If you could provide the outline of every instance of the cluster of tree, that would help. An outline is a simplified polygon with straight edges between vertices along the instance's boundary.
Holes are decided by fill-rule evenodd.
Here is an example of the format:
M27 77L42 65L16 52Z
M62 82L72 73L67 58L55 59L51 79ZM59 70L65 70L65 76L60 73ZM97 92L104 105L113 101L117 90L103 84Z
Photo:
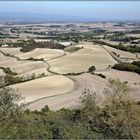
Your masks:
M18 29L13 28L9 31L12 33L20 33L20 31L18 31Z
M57 34L56 37L57 35L57 40L60 41L72 41L76 43L80 42L78 41L87 40L91 40L96 38L100 38L98 39L102 38L98 36L102 34L106 31L102 30L104 31L100 30L92 30L94 31L85 32L81 33L83 32L79 33L69 33Z
M13 72L9 69L8 70L8 74L7 72L5 76L0 76L0 78L4 79L3 80L4 86L6 86L19 83L25 82L39 78L45 77L46 76L45 73L42 73L37 76L33 73L31 76L24 77L18 76L17 77L17 73Z
M36 42L33 40L28 42L31 42L29 43L28 43L24 46L22 47L21 51L23 52L27 52L32 50L36 48L43 48L58 49L63 49L66 47L62 45L54 42L53 41L45 42Z
M100 76L102 78L106 79L106 76L101 73L97 74L98 73L91 73L94 75Z
M4 73L15 76L16 74L17 76L17 73L12 71L9 67L5 68L6 67L0 67L0 70L1 68L4 72Z
M140 40L135 40L133 41L129 42L132 44L140 44Z
M108 36L108 38L112 41L117 41L127 43L125 42L130 42L130 41L138 39L137 37L126 36L125 33L117 33L115 34L111 35L113 36Z
M120 37L114 38L116 37L109 39L112 41L117 41L126 43L132 41L132 40L136 40L138 38L134 37L130 37L124 36L125 37Z
M22 47L28 42L24 40L19 40L21 39L17 40L17 42L12 42L6 43L9 45L7 46L16 47Z
M135 72L139 74L140 74L140 61L135 61L131 63L119 63L114 65L113 68L119 70L126 71L130 71Z
M24 52L28 52L36 48L43 48L58 49L63 49L66 47L62 45L54 42L53 41L43 42L36 42L32 39L29 40L25 41L19 41L14 43L10 43L9 45L15 47L21 47L21 51Z
M136 66L140 67L140 61L133 61L132 64L136 65Z
M9 34L0 34L0 39L11 38L18 38L19 35L15 35L13 36Z
M18 100L21 100L21 97L12 90L8 88L4 87L0 89L0 134L0 139L140 139L140 115L139 117L140 110L140 106L133 101L129 96L129 89L127 84L123 83L118 80L110 80L107 87L104 90L105 99L101 107L97 105L98 101L97 95L89 90L85 90L81 99L81 103L79 107L74 109L62 109L55 112L50 110L47 105L40 111L36 111L24 110L25 106L23 104L19 105L17 103Z
M15 76L11 74L7 74L2 78L4 78L4 82L6 86L14 84L23 82L24 80L24 78L20 76Z
M4 33L0 31L0 35L6 35Z
M95 66L91 66L91 68L90 66L86 72L88 73L99 76L103 78L106 78L106 76L100 73L98 74L93 72L96 70ZM65 75L70 75L74 76L79 75L85 73L85 72L80 72L78 73L72 73L62 74Z
M140 34L140 30L132 30L128 33L139 34Z
M44 61L44 59L42 58L38 59L40 58L36 58L30 57L26 60L35 61Z
M37 35L46 35L46 32L30 32Z
M95 69L96 70L95 66L91 66L90 68L89 66L87 73L90 73L94 75L100 76L100 77L105 79L107 77L101 73L97 74L99 73L94 73Z
M62 74L67 76L68 75L71 76L69 75L74 76L75 76L85 73L83 72L78 72L76 73L70 73L64 74Z
M57 41L57 36L38 36L37 39L50 39L55 40L56 39Z
M83 48L84 47L77 47L73 46L69 46L64 49L64 50L68 52L72 53L79 50Z
M73 33L69 33L65 34L61 34L57 35L57 40L60 41L71 41L77 43L82 40L82 37L75 33L71 34Z
M100 40L94 40L93 42L103 45L106 45L117 49L130 52L134 53L137 52L139 53L140 51L140 47L135 45L131 45L125 46L121 43L118 45L111 44Z
M11 36L8 34L0 34L0 39L9 38Z
M8 66L8 68L0 67L0 69L2 69L5 73L7 75L4 76L0 76L1 79L3 79L3 82L4 86L8 86L9 85L18 83L22 82L24 78L22 77L17 76L17 73L12 71Z

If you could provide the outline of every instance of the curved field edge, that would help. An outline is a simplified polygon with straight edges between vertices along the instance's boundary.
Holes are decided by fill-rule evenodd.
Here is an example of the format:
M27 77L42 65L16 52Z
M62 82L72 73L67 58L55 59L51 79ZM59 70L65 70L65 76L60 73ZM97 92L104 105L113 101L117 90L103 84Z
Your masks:
M74 89L75 84L72 80L64 76L58 75L52 75L54 76L50 76L42 78L37 79L23 83L17 84L8 87L10 87L14 89L18 89L18 90L21 95L21 96L25 97L25 100L21 101L27 102L25 103L31 102L44 97L55 96L53 95L63 94L70 91Z
M117 61L113 58L112 57L108 52L101 47L97 46L93 46L90 48L84 48L77 51L73 53L60 58L51 60L48 62L50 65L51 66L50 71L57 73L62 74L74 73L85 72L87 71L89 67L94 66L96 67L96 70L105 70L110 65L114 65Z

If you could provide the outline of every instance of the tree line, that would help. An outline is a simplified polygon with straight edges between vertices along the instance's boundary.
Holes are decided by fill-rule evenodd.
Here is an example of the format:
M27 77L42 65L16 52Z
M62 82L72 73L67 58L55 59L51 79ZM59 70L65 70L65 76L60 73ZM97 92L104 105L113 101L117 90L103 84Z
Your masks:
M126 71L136 72L136 73L140 74L140 61L134 61L131 63L127 63L129 62L115 64L112 68L119 70Z
M93 42L103 45L106 45L120 50L127 51L133 53L137 53L135 52L140 53L140 47L136 45L129 45L125 46L121 43L118 45L111 44L104 41L98 40L95 39Z

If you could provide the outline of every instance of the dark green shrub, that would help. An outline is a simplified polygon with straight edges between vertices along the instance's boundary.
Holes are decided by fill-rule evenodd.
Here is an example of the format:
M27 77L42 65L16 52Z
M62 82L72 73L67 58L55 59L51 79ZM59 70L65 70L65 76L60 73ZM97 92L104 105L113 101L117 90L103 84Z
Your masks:
M42 112L46 112L50 111L49 107L47 106L49 105L45 105L44 108L41 109Z
M91 68L90 66L88 70L87 73L92 73L96 70L95 66L91 66Z
M17 75L17 73L12 71L9 67L5 68L4 67L0 67L0 69L4 69L3 70L6 74L13 75L13 76Z
M100 77L105 79L107 77L101 73L95 75L101 76Z

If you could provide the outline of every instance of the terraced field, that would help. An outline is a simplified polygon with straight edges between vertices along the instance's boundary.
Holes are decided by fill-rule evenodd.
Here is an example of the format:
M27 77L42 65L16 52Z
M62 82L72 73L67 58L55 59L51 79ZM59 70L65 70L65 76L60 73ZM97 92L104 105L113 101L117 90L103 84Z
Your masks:
M127 34L127 36L133 37L137 37L140 38L140 34Z
M88 44L83 44L83 46L84 48L77 51L73 53L60 58L49 61L49 63L51 66L50 70L61 74L71 73L75 73L87 71L89 67L94 65L95 66L97 70L103 70L107 68L109 64L110 65L112 65L117 62L101 47L97 45L93 45L90 43Z
M118 79L119 79L124 82L128 82L129 87L130 85L131 90L131 94L132 98L137 99L135 100L140 100L140 77L137 73L131 72L122 71L111 69L109 70L100 72L101 73L107 77L107 81L109 78ZM99 72L95 72L98 73L99 73Z
M19 93L24 97L25 97L25 100L21 101L23 102L23 101L27 103L27 102L31 102L39 99L45 97L53 96L65 93L71 91L74 87L74 82L71 80L63 76L57 75L53 75L55 76L50 76L42 78L41 78L27 82L23 83L17 84L10 86L11 87L14 89L18 89Z
M114 45L119 45L120 42L118 41L104 40L102 38L101 41Z
M41 58L45 59L43 60L48 60L59 56L62 55L66 54L65 53L63 50L53 49L38 48L34 50L33 51L21 54L15 55L18 57L22 59L27 59L31 57L40 59Z
M46 105L46 104L49 105L50 109L54 110L58 110L62 108L76 108L80 103L80 96L81 98L83 93L86 89L90 89L91 93L97 92L97 102L100 104L104 96L102 92L106 84L106 80L98 76L89 74L85 73L87 74L83 74L76 76L71 76L67 77L74 81L75 85L75 86L74 90L68 92L64 94L59 95L51 97L44 98L33 103L29 104L28 108L31 110L37 109L38 110L42 110L40 109Z
M14 58L5 56L4 55L1 51L0 54L0 63L4 61L9 61L7 60L11 61L10 60L12 61L17 59Z
M24 60L18 60L13 57L4 56L4 54L0 53L0 67L8 67L15 72L17 72L19 76L25 77L33 74L34 73L37 75L44 73L48 76L46 77L36 79L26 82L13 85L9 86L14 89L18 89L19 93L25 98L22 102L30 103L28 104L28 108L32 110L40 110L44 105L48 104L51 109L55 110L60 109L64 107L68 108L72 107L76 107L79 103L79 98L82 94L85 89L90 89L93 93L97 92L98 102L100 104L104 97L103 90L109 78L115 78L113 79L119 78L123 81L127 81L132 89L132 94L136 99L140 100L140 94L139 96L140 86L140 78L138 74L132 73L124 72L116 70L107 69L109 65L113 65L118 62L111 56L109 52L114 52L120 55L120 59L124 60L128 59L128 61L138 59L135 54L123 51L106 46L102 47L98 45L95 45L91 42L80 42L79 44L75 44L75 47L82 47L82 49L71 53L67 53L63 50L38 48L30 52L25 53L21 53L19 48L12 48L11 50L6 48L2 48L2 52L11 54ZM96 66L96 73L102 73L108 78L104 79L99 76L86 73L76 76L63 76L62 74L86 72L90 66ZM46 61L33 61L25 60L30 57L37 58L42 58ZM0 68L0 75L4 74Z
M47 70L47 65L44 63L40 61L26 61L28 60L24 61L20 61L15 58L4 56L1 52L0 55L0 67L10 67L10 69L14 71L15 72L16 72L20 75L25 76L32 75L33 73L37 74L41 74L43 72L48 75L50 73Z
M23 53L19 50L22 48L18 47L20 48L0 48L0 51L5 52L3 53L14 55L21 54Z
M137 58L135 54L133 53L129 53L131 52L124 51L110 47L106 45L103 45L105 48L111 52L115 52L117 55L121 55L119 56L121 60L122 59L126 61L133 60L137 60Z

